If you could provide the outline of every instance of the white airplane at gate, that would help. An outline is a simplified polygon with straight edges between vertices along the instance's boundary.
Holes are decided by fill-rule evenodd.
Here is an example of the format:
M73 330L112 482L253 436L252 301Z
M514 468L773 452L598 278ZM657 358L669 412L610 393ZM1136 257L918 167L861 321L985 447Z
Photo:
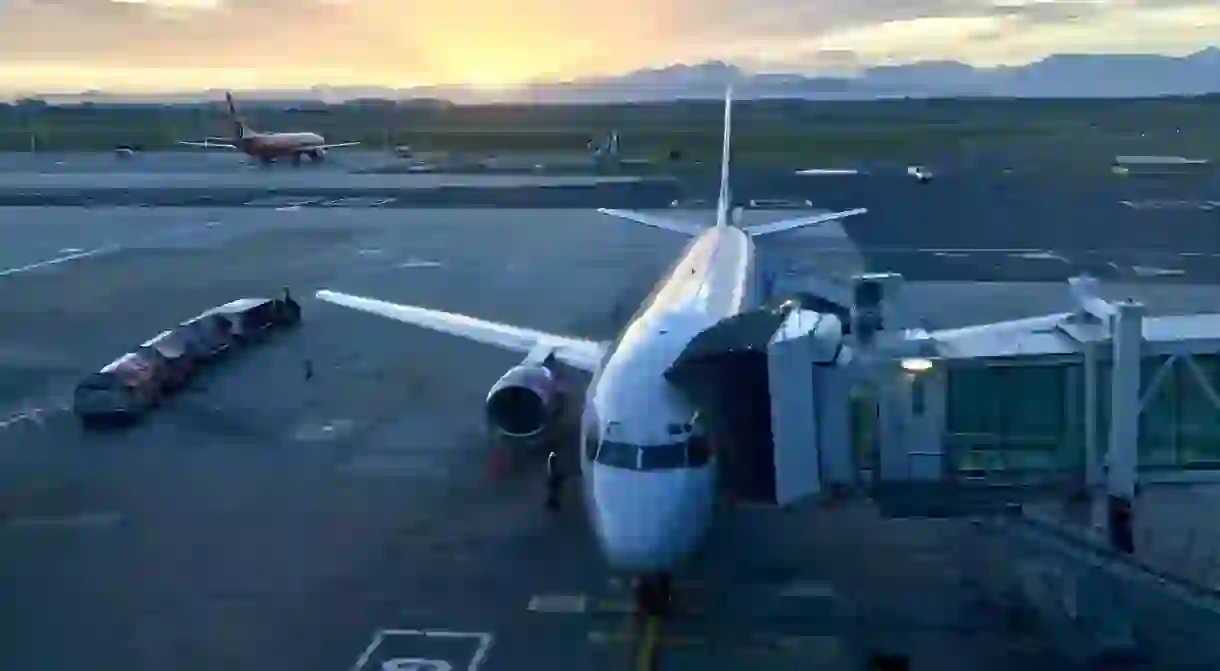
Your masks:
M865 213L865 209L808 216L746 227L731 226L729 178L732 96L726 91L720 186L715 225L708 227L639 212L602 209L598 212L694 237L684 253L613 342L598 342L418 307L397 304L324 290L317 292L317 299L525 354L523 362L506 373L490 390L485 407L491 427L509 440L526 440L543 434L562 406L561 371L573 369L591 374L582 414L580 459L586 509L610 568L637 576L637 585L667 585L669 572L697 549L711 522L718 464L695 408L663 375L694 338L719 322L757 306L754 282L754 238Z

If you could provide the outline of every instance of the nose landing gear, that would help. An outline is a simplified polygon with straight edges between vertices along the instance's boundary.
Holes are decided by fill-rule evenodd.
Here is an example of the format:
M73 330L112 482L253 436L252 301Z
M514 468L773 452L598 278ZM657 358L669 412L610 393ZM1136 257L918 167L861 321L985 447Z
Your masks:
M664 619L673 614L673 599L671 578L667 573L653 576L640 576L633 579L632 584L632 596L635 612L643 617Z

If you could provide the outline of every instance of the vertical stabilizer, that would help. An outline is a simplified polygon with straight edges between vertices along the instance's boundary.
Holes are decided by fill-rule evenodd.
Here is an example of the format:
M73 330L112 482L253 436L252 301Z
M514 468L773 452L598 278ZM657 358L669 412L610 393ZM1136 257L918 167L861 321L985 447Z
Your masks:
M244 122L241 118L236 108L231 92L226 92L226 97L230 118L234 128L234 137L239 140L243 139L250 134Z
M720 175L720 188L718 197L716 217L716 227L728 226L731 203L729 180L730 174L729 166L730 162L731 139L732 127L731 121L732 101L732 89L731 84L726 90L725 97L722 157Z

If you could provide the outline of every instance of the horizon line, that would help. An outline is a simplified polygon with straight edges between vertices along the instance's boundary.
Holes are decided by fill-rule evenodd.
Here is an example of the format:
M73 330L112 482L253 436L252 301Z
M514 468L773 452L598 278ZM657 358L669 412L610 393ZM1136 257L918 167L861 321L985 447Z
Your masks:
M472 93L490 95L520 92L533 87L608 83L633 75L684 67L689 68L718 65L736 70L745 76L778 75L798 76L807 79L861 79L873 70L916 66L933 63L961 65L975 70L992 71L1029 67L1057 57L1093 57L1097 58L1152 57L1180 60L1212 51L1220 51L1220 43L1202 47L1181 55L1141 52L1057 52L1019 64L1007 65L977 65L954 59L922 59L899 63L862 64L852 67L846 67L835 73L820 73L796 69L768 69L764 66L745 67L730 59L709 59L694 61L676 61L662 65L647 66L613 73L592 74L580 76L547 78L543 76L517 83L488 87L467 82L410 84L400 85L371 83L334 85L318 83L305 86L241 87L222 86L184 89L89 89L65 91L35 91L20 88L0 89L0 95L27 97L84 95L93 94L134 96L183 95L223 91L272 92L360 89L376 89L399 92L409 92L424 89L454 89Z

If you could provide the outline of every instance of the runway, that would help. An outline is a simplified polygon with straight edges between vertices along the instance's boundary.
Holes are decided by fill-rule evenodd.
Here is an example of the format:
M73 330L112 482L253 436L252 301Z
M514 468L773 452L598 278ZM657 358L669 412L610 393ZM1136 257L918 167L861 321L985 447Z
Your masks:
M488 387L516 358L498 351L318 303L310 296L322 286L596 338L611 337L685 241L677 236L602 217L588 209L602 204L577 199L567 208L468 209L456 201L428 209L289 204L194 207L1 207L0 225L0 419L0 600L0 668L81 667L376 669L391 659L442 659L454 669L621 669L633 660L619 639L621 590L609 582L581 517L574 488L558 519L545 515L538 469L490 477L480 410ZM791 514L743 510L728 516L691 591L706 612L702 620L680 625L666 667L801 669L826 656L828 668L846 668L855 643L912 650L917 662L943 669L1057 667L1037 641L1004 627L996 614L981 611L952 555L958 527L942 522L885 522L859 508L830 515L802 508ZM236 296L271 294L290 286L304 305L303 327L233 357L129 431L86 435L66 412L74 382L162 329ZM1018 251L963 251L970 264L929 251L978 226L943 214L918 228L872 213L859 221L790 238L764 253L771 264L796 266L811 253L833 274L898 265L914 280L1008 280L1070 272L1021 271L1046 259L1017 257ZM1220 253L1205 224L1176 222L1181 248L1163 242L1146 254ZM585 595L585 613L533 613L529 605L544 595ZM1079 232L1030 246L1070 253L1087 237ZM1215 282L1204 263L1172 281ZM917 213L874 193L864 206ZM1140 245L1104 232L1089 234L1137 254ZM738 198L769 197L747 185ZM930 240L902 249L904 239Z

